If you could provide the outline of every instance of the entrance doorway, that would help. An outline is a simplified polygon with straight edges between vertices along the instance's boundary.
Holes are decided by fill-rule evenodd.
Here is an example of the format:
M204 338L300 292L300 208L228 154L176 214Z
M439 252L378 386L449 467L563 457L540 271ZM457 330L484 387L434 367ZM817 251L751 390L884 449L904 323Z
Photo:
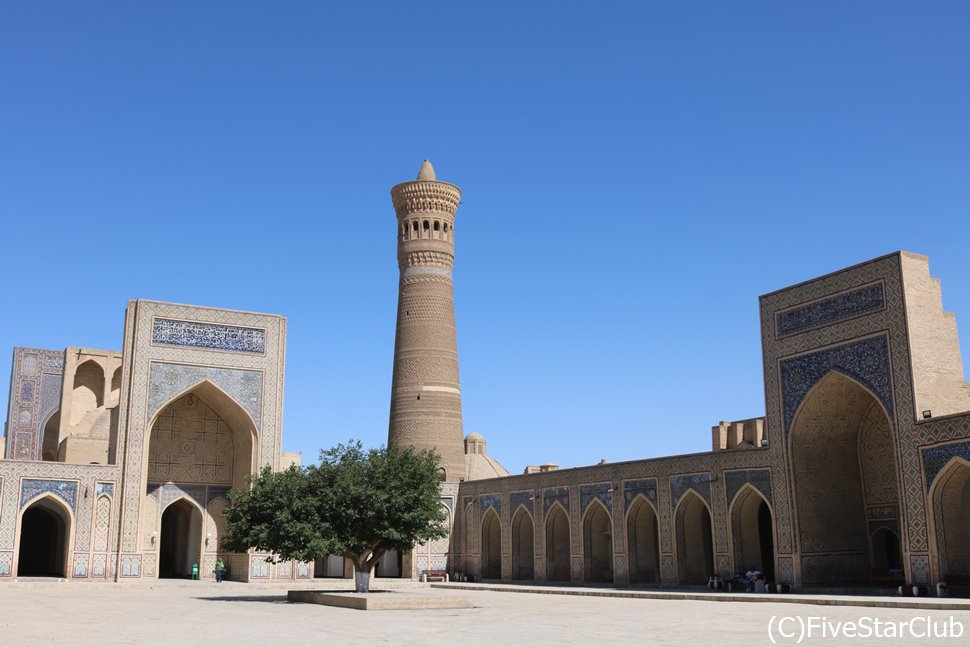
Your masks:
M167 507L162 515L160 539L159 578L188 578L192 576L193 565L199 564L201 542L202 516L198 508L184 499L180 499Z
M67 550L70 525L70 516L65 507L52 497L44 497L33 504L23 513L21 521L20 548L17 575L21 577L29 576L52 577L66 577Z

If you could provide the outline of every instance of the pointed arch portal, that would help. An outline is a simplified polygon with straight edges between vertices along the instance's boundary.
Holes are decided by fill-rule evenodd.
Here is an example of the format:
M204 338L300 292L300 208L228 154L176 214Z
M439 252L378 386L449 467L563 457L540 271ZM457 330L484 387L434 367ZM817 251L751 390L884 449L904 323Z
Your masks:
M659 532L657 515L653 507L644 497L640 496L635 501L628 514L627 533L630 575L630 582L636 584L658 584L660 580L659 565Z
M45 496L32 503L24 512L21 518L18 567L17 572L18 577L34 576L49 577L66 577L68 557L68 543L71 527L71 514L62 503L52 496Z
M885 534L876 535L878 528L897 524L899 502L895 449L891 423L883 406L871 392L850 377L832 370L807 395L793 421L789 442L797 519L802 583L806 586L841 586L882 584L898 574L902 560L898 542L887 541Z
M524 507L520 507L516 512L512 522L512 580L534 580L534 525L531 517Z
M199 558L202 540L202 516L199 508L182 497L167 507L162 515L161 522L159 564L159 578L186 578L191 576L193 564L200 564Z

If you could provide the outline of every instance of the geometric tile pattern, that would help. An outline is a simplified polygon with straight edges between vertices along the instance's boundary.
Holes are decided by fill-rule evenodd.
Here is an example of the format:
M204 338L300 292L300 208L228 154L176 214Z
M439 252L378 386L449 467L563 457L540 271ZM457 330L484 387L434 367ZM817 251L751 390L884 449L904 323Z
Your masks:
M489 508L494 508L500 519L501 518L502 506L502 498L500 494L484 494L480 496L480 515L482 519Z
M679 475L670 477L671 499L670 504L672 509L676 507L682 497L688 490L693 489L698 493L709 506L712 506L710 483L711 483L711 478L709 474L691 474L689 475Z
M50 479L23 479L20 500L21 509L31 500L39 494L52 493L64 501L73 512L76 507L78 488L78 481L66 481Z
M227 483L232 482L233 466L233 443L232 432L218 414L201 400L191 394L177 400L165 408L157 417L151 437L148 461L148 479L154 481Z
M925 473L925 481L926 489L929 489L940 470L954 457L960 457L970 461L970 441L964 441L962 442L950 443L921 449Z
M628 509L636 496L641 494L647 498L650 502L656 505L657 501L657 486L656 479L642 479L624 482L624 509Z
M156 318L153 322L152 331L152 344L158 344L193 347L205 349L263 354L265 350L265 331L261 329L246 328L233 326Z
M510 495L510 514L517 510L520 505L525 507L531 516L532 514L533 502L535 498L533 490L528 491L512 492Z
M770 504L772 501L771 478L771 472L769 468L764 469L732 471L728 471L724 473L724 477L726 492L726 501L729 506L734 499L738 491L746 484L750 484L761 493Z
M608 483L601 483L603 484L585 485L580 485L580 506L583 515L593 500L599 500L605 507L607 511L612 510L612 486Z
M868 388L878 397L892 418L893 412L893 399L891 391L891 378L887 338L882 335L781 361L781 378L783 387L786 437L790 430L799 406L808 392L830 371L842 372Z
M562 506L564 510L569 511L569 487L553 487L543 489L543 517L547 516L551 507L554 502L558 502Z
M149 387L149 401L147 417L152 418L168 401L203 381L209 381L216 385L247 411L258 429L261 421L261 407L262 375L260 371L230 369L214 367L189 366L158 362L152 362L150 370Z
M777 337L782 337L838 322L885 308L884 287L882 281L802 306L776 314Z
M15 347L13 354L13 365L10 388L6 437L5 458L28 460L41 460L41 444L44 426L52 413L59 407L64 360L64 351Z

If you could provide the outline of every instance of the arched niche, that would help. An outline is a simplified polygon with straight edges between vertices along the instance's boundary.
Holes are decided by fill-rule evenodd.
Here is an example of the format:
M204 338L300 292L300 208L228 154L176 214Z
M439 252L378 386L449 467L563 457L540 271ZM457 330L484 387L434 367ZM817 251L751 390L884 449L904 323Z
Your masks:
M594 500L587 509L583 522L585 581L595 583L605 583L613 581L612 547L612 523L610 515L606 509L598 500Z
M693 490L689 490L679 501L675 514L678 571L679 579L682 584L703 584L714 574L713 541L711 518L710 511L703 499Z
M752 570L763 572L765 581L774 582L774 536L773 517L770 506L762 494L751 485L744 485L731 503L729 515L731 522L731 533L733 548L735 570L743 574Z
M513 517L512 524L512 580L534 580L534 526L531 515L524 506L519 506Z
M32 502L24 509L20 517L19 551L17 573L17 577L68 577L69 550L72 526L72 513L62 500L52 494L45 494Z
M501 522L493 507L486 512L482 522L482 579L501 579Z
M630 583L635 584L660 584L659 533L658 517L652 504L640 494L634 500L627 513L627 527L628 557L630 573Z
M822 378L806 396L794 418L788 442L792 472L802 584L806 586L863 586L884 581L889 574L874 554L869 528L870 514L884 514L885 510L898 511L899 499L892 426L884 407L871 392L855 380L837 371L831 371Z
M545 525L545 538L546 580L552 582L570 582L570 564L571 558L569 521L567 512L556 502L552 506L546 518Z

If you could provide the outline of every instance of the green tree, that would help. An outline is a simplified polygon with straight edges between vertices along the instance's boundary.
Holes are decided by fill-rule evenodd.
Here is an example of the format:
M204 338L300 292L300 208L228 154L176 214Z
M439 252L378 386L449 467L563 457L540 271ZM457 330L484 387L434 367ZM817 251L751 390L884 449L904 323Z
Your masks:
M357 592L368 592L370 573L387 550L410 551L417 542L445 537L449 533L444 523L447 517L440 504L438 456L435 452L393 447L364 450L360 442L352 440L320 453L320 466L292 467L276 473L268 467L248 479L249 488L230 492L231 504L226 510L227 534L222 544L228 550L244 552L250 548L272 553L274 560L312 561L317 557L330 554L341 555L353 561Z

